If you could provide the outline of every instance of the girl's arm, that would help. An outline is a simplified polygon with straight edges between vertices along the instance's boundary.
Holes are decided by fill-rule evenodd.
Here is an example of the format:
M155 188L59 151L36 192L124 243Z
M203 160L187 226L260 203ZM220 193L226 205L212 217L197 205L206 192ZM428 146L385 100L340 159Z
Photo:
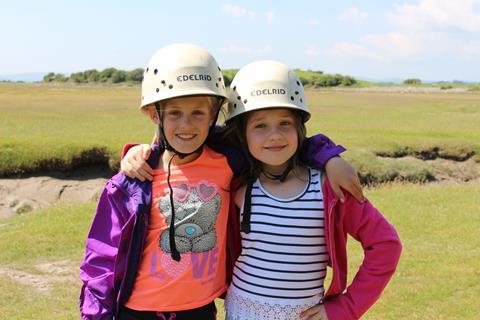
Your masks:
M346 161L338 156L346 150L343 146L337 145L325 135L321 134L316 135L305 139L301 147L301 156L303 161L309 166L325 170L335 194L342 204L345 200L345 196L341 189L344 189L349 192L361 203L365 200L358 175L355 169Z
M83 283L80 294L80 310L81 318L85 320L108 319L113 319L116 309L116 299L114 291L114 265L116 258L120 241L121 230L124 223L122 216L125 217L127 213L121 211L126 209L114 204L121 203L123 195L111 182L108 182L101 196L86 242L86 247L85 254L80 269L80 277Z
M335 297L327 297L324 303L329 319L358 319L375 303L390 280L397 267L402 248L397 232L394 228L368 200L360 204L348 195L345 204L338 206L338 211L334 214L341 217L341 221L344 231L360 242L364 252L364 259L352 282L347 288L345 292ZM341 236L337 234L335 241L342 241Z
M341 145L337 145L326 136L319 134L305 140L301 147L301 156L305 163L313 167L320 168L324 168L336 195L342 203L346 200L342 188L350 193L360 202L364 202L364 197L359 179L356 170L347 162L339 156L345 149ZM146 162L151 152L151 146L147 144L137 145L127 144L124 148L122 153L121 170L124 174L131 178L135 178L141 181L146 179L151 181L153 177L153 169ZM234 172L238 172L244 161L240 152L234 150L233 148L224 146L218 138L221 135L215 135L216 139L210 141L209 145L217 151L226 154L230 164Z
M122 153L121 167L121 171L127 176L131 178L135 178L141 181L145 181L145 179L152 181L153 179L153 169L148 165L147 160L151 153L152 149L150 145L146 144L134 145L136 144L128 144L124 146Z

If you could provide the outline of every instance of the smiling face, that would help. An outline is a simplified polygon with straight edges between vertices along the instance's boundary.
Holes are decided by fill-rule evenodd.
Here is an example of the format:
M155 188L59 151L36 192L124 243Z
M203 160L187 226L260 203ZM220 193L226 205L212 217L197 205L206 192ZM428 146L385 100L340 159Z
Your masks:
M259 161L263 163L263 169L271 173L276 174L282 173L288 164L288 160L295 154L298 146L298 142L297 121L292 111L284 108L278 108L252 112L249 116L246 125L246 138L251 155Z
M162 123L165 136L169 144L176 150L182 153L191 153L198 149L206 140L209 132L209 128L213 123L215 115L215 105L214 107L215 98L206 96L189 96L187 97L172 98L161 103L161 109L163 119ZM158 115L153 107L149 111L150 116L155 123L159 123Z

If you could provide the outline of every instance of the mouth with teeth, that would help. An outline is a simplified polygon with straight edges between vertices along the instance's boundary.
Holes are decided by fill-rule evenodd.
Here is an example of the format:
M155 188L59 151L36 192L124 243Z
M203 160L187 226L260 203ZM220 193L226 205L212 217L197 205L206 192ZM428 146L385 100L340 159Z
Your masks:
M190 141L194 139L197 135L195 134L191 134L184 133L180 134L176 134L175 136L180 139L184 141Z
M275 145L273 146L269 146L265 147L266 150L274 152L278 152L281 151L287 147L287 145Z

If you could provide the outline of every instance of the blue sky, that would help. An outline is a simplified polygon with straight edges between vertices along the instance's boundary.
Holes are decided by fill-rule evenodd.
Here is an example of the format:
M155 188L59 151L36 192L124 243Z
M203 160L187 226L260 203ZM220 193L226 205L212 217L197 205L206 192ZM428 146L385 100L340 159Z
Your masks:
M380 79L417 77L426 80L460 80L480 82L480 0L348 1L156 1L139 0L135 1L111 0L55 1L51 0L37 1L18 0L0 2L0 34L2 41L0 52L0 74L11 74L53 71L63 73L112 67L128 70L145 65L156 50L172 42L191 42L207 48L217 59L222 68L238 68L256 59L277 59L295 68L319 70L330 73L340 73L363 78Z

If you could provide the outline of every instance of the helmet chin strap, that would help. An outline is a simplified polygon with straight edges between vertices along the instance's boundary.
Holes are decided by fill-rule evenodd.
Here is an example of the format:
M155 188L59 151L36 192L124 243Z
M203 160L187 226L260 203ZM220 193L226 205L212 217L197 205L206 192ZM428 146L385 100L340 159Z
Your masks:
M284 182L286 179L288 175L293 168L294 167L294 163L293 159L290 159L288 164L283 173L279 174L280 175L273 174L265 170L262 170L262 172L266 178L276 181L277 180L281 182Z
M173 190L172 186L170 182L171 170L171 164L175 156L177 156L182 159L190 155L195 153L200 154L206 142L206 139L195 151L188 153L183 153L173 148L166 138L163 128L163 117L160 111L160 105L157 101L155 105L157 113L159 117L160 122L158 126L159 138L162 145L165 149L173 153L168 163L168 168L167 183L170 192L169 197L171 209L170 223L169 228L169 237L171 257L174 260L178 262L181 260L181 256L176 246L175 237L175 211L173 195ZM215 124L217 120L219 112L217 112L214 121L212 125L209 129L209 135L213 134L214 130Z
M244 201L242 217L242 221L240 226L241 232L250 233L251 229L250 223L251 217L251 203L252 191L253 185L255 181L250 179L246 184L246 189L244 197ZM294 161L292 157L288 164L283 173L279 175L273 174L265 170L261 170L265 177L271 180L283 182L285 181L289 173L293 170L294 166Z

